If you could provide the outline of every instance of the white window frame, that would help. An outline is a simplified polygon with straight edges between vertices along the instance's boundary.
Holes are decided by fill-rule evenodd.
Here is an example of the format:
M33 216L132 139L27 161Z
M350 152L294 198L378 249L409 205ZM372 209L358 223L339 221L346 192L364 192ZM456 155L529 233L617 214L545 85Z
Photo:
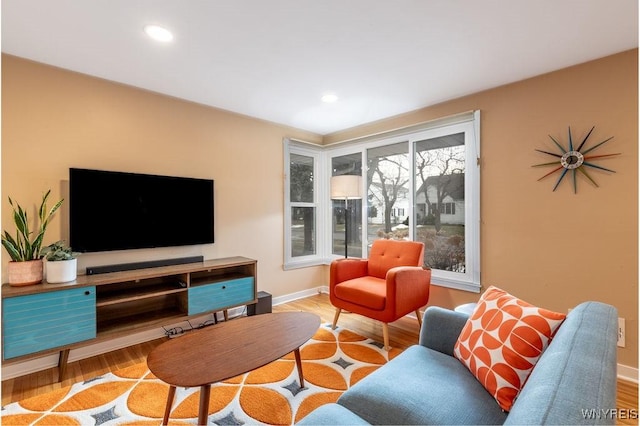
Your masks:
M479 293L481 288L480 279L480 172L479 111L475 111L473 115L466 120L444 126L431 129L411 135L410 139L411 147L410 152L415 156L415 144L423 140L458 133L465 132L465 250L466 272L462 273L442 270L432 270L432 283L441 286ZM415 239L415 226L410 226L410 238ZM411 189L415 195L415 170L413 175L414 185ZM415 214L412 212L413 223L415 224Z
M291 139L284 139L284 146L284 196L285 221L284 226L284 270L324 264L324 248L323 241L326 227L324 223L325 215L321 200L325 199L324 181L325 182L322 148L308 143ZM292 257L292 221L291 212L293 207L310 207L315 208L315 254L303 256ZM291 154L295 154L313 158L314 178L314 198L312 202L290 202L290 183L289 179Z
M342 257L331 253L332 242L331 233L331 203L329 192L332 158L350 154L361 154L363 162L363 186L366 178L366 151L371 148L403 142L408 143L409 161L413 168L416 143L425 139L465 131L465 228L466 272L460 273L433 269L432 281L434 285L479 293L481 288L480 253L480 111L468 112L423 123L405 128L327 146L322 146L286 139L284 144L285 164L285 269L328 264L334 259ZM294 153L314 157L314 191L315 197L313 205L316 209L316 255L291 258L291 206L288 176L290 153ZM362 215L362 254L367 253L367 219L368 205L366 195L363 200ZM408 189L412 195L414 202L409 204L406 213L415 224L415 172L412 170ZM409 233L409 239L415 239L415 228L412 224Z

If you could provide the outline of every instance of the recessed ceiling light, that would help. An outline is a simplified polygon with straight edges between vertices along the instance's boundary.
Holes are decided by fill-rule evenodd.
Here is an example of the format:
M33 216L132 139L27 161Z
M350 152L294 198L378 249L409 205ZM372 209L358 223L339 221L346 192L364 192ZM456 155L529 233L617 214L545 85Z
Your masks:
M333 94L326 94L322 96L321 101L327 103L332 103L337 101L338 99L337 95Z
M151 38L157 41L164 42L169 42L173 40L173 35L170 31L165 28L155 25L146 25L144 28L145 33Z

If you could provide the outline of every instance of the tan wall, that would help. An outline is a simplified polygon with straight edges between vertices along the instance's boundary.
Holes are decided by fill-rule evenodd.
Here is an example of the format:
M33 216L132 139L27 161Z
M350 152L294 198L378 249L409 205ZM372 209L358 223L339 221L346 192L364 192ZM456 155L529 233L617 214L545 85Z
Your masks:
M2 76L2 229L13 229L7 195L27 206L35 206L47 189L52 188L52 199L62 196L61 186L68 177L68 167L77 167L215 179L215 244L201 247L143 250L105 254L84 254L78 260L80 267L200 254L212 258L238 255L258 259L258 288L278 296L324 285L323 267L309 268L287 272L283 271L283 137L289 136L320 143L320 136L262 121L28 61L3 54ZM62 237L62 215L59 215L46 235L46 244ZM9 256L2 250L3 273Z
M583 301L596 300L615 305L626 320L626 348L618 350L618 363L638 367L638 49L497 88L357 128L325 136L324 143L333 143L471 110L481 110L481 267L483 288L496 285L532 303L563 312ZM568 175L556 191L551 192L558 173L539 182L539 178L552 169L531 168L533 164L550 161L548 156L537 153L535 149L556 150L548 134L567 144L567 126L572 128L575 139L581 141L591 127L596 126L588 142L589 147L613 135L614 139L591 154L623 153L619 157L595 162L617 173L589 172L598 184L597 189L581 176L575 195ZM464 302L477 300L478 295L433 287L430 303L450 307Z
M627 322L627 348L619 350L618 362L636 368L638 364L638 243L638 117L637 50L635 50L452 101L321 138L320 136L3 55L2 97L2 229L11 227L6 198L8 194L23 203L35 205L48 187L59 197L70 166L212 178L216 181L216 243L201 251L207 258L241 255L258 259L259 289L279 296L326 284L328 268L318 267L283 272L283 168L282 137L289 136L315 142L331 143L475 109L481 110L482 164L481 200L482 286L496 285L538 305L563 311L585 300L598 300L615 305ZM614 136L598 153L622 152L620 157L598 162L617 171L616 175L594 172L599 189L580 179L577 196L566 181L553 193L553 177L537 182L545 171L530 166L548 160L534 149L554 149L547 135L557 136L565 143L568 124L580 139L590 127L596 125L590 144ZM104 255L81 255L81 264L109 263L194 253L189 249L168 249ZM450 307L477 299L477 294L433 287L430 304ZM51 242L64 234L59 217L46 238ZM8 257L2 252L3 266Z

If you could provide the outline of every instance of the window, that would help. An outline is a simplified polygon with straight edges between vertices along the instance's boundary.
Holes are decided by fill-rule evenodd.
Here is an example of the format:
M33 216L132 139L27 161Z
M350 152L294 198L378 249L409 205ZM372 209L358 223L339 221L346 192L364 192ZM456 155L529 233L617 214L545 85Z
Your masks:
M399 216L401 211L403 216L406 209L407 211L412 200L409 195L410 171L408 145L407 141L367 149L367 202L376 210L376 215L368 217L367 226L367 238L369 245L376 239L385 238L395 238L399 239L408 236L408 227L403 224L405 217Z
M420 204L418 208L418 221L423 220L428 221L433 220L438 213L442 215L455 215L455 203L451 202L447 202L438 204L434 202L434 203L425 204L425 203ZM428 210L434 218L428 218L428 219L424 217L424 212L427 211L426 205L430 205Z
M286 227L285 250L285 266L292 265L306 266L310 264L318 263L319 258L318 231L318 194L319 190L318 179L318 174L320 158L320 152L311 148L296 145L286 140L285 145L289 147L285 151L286 177L287 175L286 185L285 208L289 213L285 215Z
M291 154L290 167L291 234L291 257L297 257L316 254L316 227L315 214L316 208L314 202L314 158L297 154Z
M425 242L425 263L433 269L462 273L466 272L466 250L464 205L465 201L465 172L466 166L465 133L460 132L429 138L415 142L416 204L427 207L416 212L415 233L415 240ZM459 215L455 215L456 202L462 207L458 209ZM430 213L424 215L425 210Z
M331 200L332 204L332 225L331 240L332 254L353 257L362 257L362 210L363 200L360 199L356 200ZM331 176L352 175L362 176L362 155L359 153L341 156L336 156L331 159Z
M477 292L480 288L480 233L479 112L472 112L330 147L320 147L312 154L289 149L291 174L289 182L307 195L300 197L290 189L290 228L291 262L296 257L315 256L315 264L326 263L339 256L367 257L371 242L381 238L419 240L425 244L425 264L433 269L432 284ZM339 175L360 175L364 184L364 196L362 200L330 200L328 188L330 177ZM323 214L332 223L323 225ZM294 177L292 171L299 169L300 176ZM318 182L323 182L322 191L318 192ZM298 208L309 209L306 214ZM319 165L323 163L328 165L325 169Z

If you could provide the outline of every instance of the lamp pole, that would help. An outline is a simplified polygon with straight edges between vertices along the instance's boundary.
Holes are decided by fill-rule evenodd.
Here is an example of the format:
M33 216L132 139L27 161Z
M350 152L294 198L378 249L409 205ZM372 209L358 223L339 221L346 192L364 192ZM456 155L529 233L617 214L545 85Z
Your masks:
M348 256L348 224L350 213L348 206L348 199L349 198L345 197L345 260Z
M362 179L360 175L339 175L331 177L331 199L336 200L345 199L345 258L348 258L348 223L350 214L350 210L348 206L348 199L361 199L362 197L361 193Z

